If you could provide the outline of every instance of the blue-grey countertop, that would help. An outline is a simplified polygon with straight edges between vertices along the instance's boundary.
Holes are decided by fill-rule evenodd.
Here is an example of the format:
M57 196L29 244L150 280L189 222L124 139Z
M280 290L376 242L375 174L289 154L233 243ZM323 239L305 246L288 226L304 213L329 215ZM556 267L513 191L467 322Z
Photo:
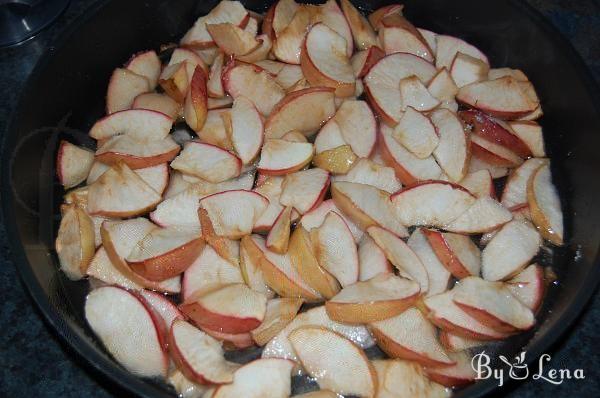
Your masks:
M0 397L106 397L123 395L98 375L91 372L80 358L76 357L53 333L44 323L26 293L16 274L10 255L3 226L0 219L0 292L2 296L0 306ZM575 369L583 368L585 380L567 380L559 386L539 380L529 380L502 390L499 394L514 397L589 397L600 396L600 294L596 294L570 332L553 348L551 364L547 367ZM16 48L0 50L0 134L4 134L20 90L36 62L53 38L71 21L81 15L94 0L73 0L67 10L52 27L43 32L35 39ZM526 0L539 10L569 39L591 70L596 80L600 82L600 0Z

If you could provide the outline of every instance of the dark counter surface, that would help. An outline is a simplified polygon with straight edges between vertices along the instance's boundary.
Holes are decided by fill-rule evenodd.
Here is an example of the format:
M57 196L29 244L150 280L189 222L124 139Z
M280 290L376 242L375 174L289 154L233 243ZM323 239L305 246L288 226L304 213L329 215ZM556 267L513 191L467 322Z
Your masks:
M87 368L83 360L70 351L54 334L44 322L25 291L16 273L15 265L11 260L2 220L0 218L0 289L3 301L0 305L0 397L100 397L123 396L123 392L116 390L109 382ZM600 397L600 304L600 294L596 293L581 316L563 339L558 342L549 354L553 357L545 369L584 369L585 380L566 380L559 386L540 380L528 380L501 390L498 395L514 397ZM95 0L74 0L55 24L32 40L16 48L0 49L0 135L4 134L21 89L36 62L56 36L71 21L80 16ZM573 45L590 69L596 81L600 81L600 0L571 1L567 0L527 0L527 2L540 11Z

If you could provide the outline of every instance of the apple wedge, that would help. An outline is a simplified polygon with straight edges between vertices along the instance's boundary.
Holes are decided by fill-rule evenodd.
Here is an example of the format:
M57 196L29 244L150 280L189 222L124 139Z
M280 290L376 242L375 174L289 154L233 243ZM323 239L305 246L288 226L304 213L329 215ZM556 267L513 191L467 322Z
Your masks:
M161 93L142 93L135 98L131 109L141 109L159 112L165 114L174 120L182 113L181 105L165 94Z
M543 268L537 264L531 264L517 275L506 282L506 286L511 293L523 304L535 313L541 306L545 290L545 281Z
M542 128L540 125L535 122L529 121L514 121L509 123L509 126L513 133L521 139L528 147L534 157L546 157L545 145Z
M212 64L208 75L207 85L207 89L209 97L216 98L222 98L225 96L225 92L222 80L222 76L224 69L225 58L223 52L219 51L219 52Z
M495 198L496 197L494 184L492 176L488 170L481 170L469 173L458 183L478 198L487 197Z
M442 293L448 290L452 275L439 259L424 232L422 228L416 228L409 238L407 242L408 247L412 250L421 261L427 273L429 282L427 296L430 296Z
M363 230L365 230L369 227L375 225L381 226L402 237L408 236L407 230L394 215L390 200L390 195L386 192L370 185L339 181L332 184L331 189L332 198L337 207L349 218Z
M150 83L147 78L131 71L127 69L118 68L113 71L110 79L107 91L106 100L106 111L108 115L118 111L130 109L135 98L140 94L151 91Z
M301 132L307 136L311 136L328 120L335 114L334 89L327 87L313 87L292 92L288 94L276 104L265 123L265 134L266 138L280 138L286 133L293 130Z
M435 56L436 62L436 68L440 69L444 67L449 70L450 70L452 63L459 52L466 55L473 57L480 60L489 66L489 62L486 56L474 46L461 39L447 35L436 35L436 52Z
M452 233L445 233L428 229L423 229L422 231L436 255L441 262L456 278L461 279L473 275L478 276L481 268L481 253L479 249L475 244L468 236Z
M204 126L207 116L208 108L207 97L208 99L207 86L207 74L199 64L194 70L185 99L183 110L184 119L190 128L195 131L199 131Z
M186 60L176 63L171 63L163 69L159 78L158 82L163 91L177 103L183 103L185 99L194 70L191 64L190 66Z
M381 28L381 22L384 17L391 15L397 14L402 15L403 11L404 5L400 4L391 4L379 8L371 13L368 17L368 19L372 27L377 31Z
M355 79L352 67L350 61L345 52L346 42L343 37L336 33L333 29L322 23L317 23L310 28L302 47L302 53L300 58L302 70L304 75L312 86L321 86L334 88L336 97L348 97L353 95L355 91Z
M185 377L181 371L175 368L175 369L170 371L169 375L166 381L170 384L181 397L189 398L196 397L203 397L205 393L209 398L212 390L214 390L214 387L210 387L206 385L199 384Z
M531 113L536 109L538 103L531 100L523 91L518 82L514 78L507 76L498 79L473 83L460 88L455 99L464 104L476 108L496 117L503 119L516 119Z
M484 279L491 281L497 281L507 279L521 271L538 252L542 242L540 235L530 223L526 221L514 220L504 225L486 246L482 253L482 275Z
M184 62L186 62L186 70L188 79L191 79L195 69L199 65L208 76L209 70L207 64L201 56L196 52L188 48L175 48L172 53L166 68L172 65Z
M252 231L254 224L267 207L269 202L266 198L255 192L246 190L231 190L214 194L206 197L200 200L200 206L205 209L215 231L218 236L234 239L238 239L245 235L249 235Z
M160 140L144 141L136 139L129 135L120 135L108 139L96 152L95 160L109 165L113 165L122 162L133 169L137 169L150 167L170 161L177 156L180 150L179 145L169 136Z
M81 279L86 273L95 252L95 234L93 222L84 210L74 205L68 205L62 212L62 217L55 244L55 249L59 259L60 264L60 268L70 279L75 280Z
M144 289L139 290L140 296L144 299L145 303L157 314L158 314L163 321L165 327L163 332L164 336L168 336L170 328L173 322L178 319L184 319L184 316L173 302L164 295L156 292Z
M316 10L303 5L297 9L292 18L286 26L276 34L276 38L274 42L272 51L274 56L279 60L286 63L300 65L301 50L305 37L307 31Z
M282 185L284 178L280 176L269 176L261 173L254 189L254 191L265 197L269 200L269 204L266 210L260 215L253 228L253 232L269 232L277 218L281 213L284 208L279 202L282 190ZM264 181L260 182L260 178L264 178Z
M284 98L285 94L284 90L277 84L272 76L267 71L253 65L243 64L236 64L225 68L222 79L225 90L235 99L239 96L243 96L251 100L262 115L267 116L271 114L275 106Z
M432 64L421 58L412 54L398 53L387 55L370 68L370 70L364 78L365 91L371 105L387 124L394 125L398 123L403 113L402 108L403 104L399 86L401 80L414 75L422 82L429 82L437 73L435 68Z
M241 161L238 157L231 153L216 146L195 141L191 141L186 143L183 150L171 163L171 167L184 173L196 176L210 182L217 183L222 182L240 175L242 166Z
M313 8L312 23L313 25L321 22L333 30L344 39L346 44L345 49L346 55L349 59L353 52L354 45L352 32L347 19L335 0L327 0L323 5Z
M498 202L490 197L479 197L472 206L449 224L444 227L448 231L464 234L471 234L486 233L497 229L508 222L513 218L513 214Z
M275 221L267 236L266 243L267 248L275 253L282 254L288 252L288 245L290 237L291 217L292 207L285 207Z
M247 54L237 57L238 60L249 63L253 63L266 60L271 52L273 43L270 37L266 34L262 34L255 37L258 42L259 42L259 46Z
M377 37L368 21L354 5L348 0L341 0L340 3L342 10L350 28L356 49L361 50L367 50L371 47L377 45Z
M155 166L133 170L139 176L151 187L158 193L162 194L168 186L170 179L168 164L166 162ZM105 173L111 167L103 163L95 161L93 164L85 184L90 185L93 183ZM87 195L85 199L87 200Z
M275 37L279 36L282 31L288 26L293 19L295 14L299 10L299 5L293 0L279 0L272 6L273 10L272 22L272 27ZM263 31L265 30L263 27Z
M434 226L443 227L453 221L472 206L476 200L474 196L459 185L441 181L430 181L421 183L404 189L391 196L391 201L397 216L404 225Z
M375 44L367 49L356 52L351 58L351 62L356 79L362 78L368 73L371 68L375 64L386 55L384 51Z
M417 76L410 76L400 80L400 92L402 104L400 109L404 112L408 106L412 107L419 111L430 111L440 105L440 101L429 92L426 87Z
M295 363L289 360L273 358L274 359L258 359L244 365L235 371L232 383L218 387L210 398L237 398L242 396L248 398L260 398L268 396L274 398L288 398L291 394L291 373Z
M420 159L428 158L438 146L440 140L433 123L428 117L409 106L404 113L392 134L393 138L395 139L413 154Z
M373 113L365 101L353 100L346 100L338 109L334 117L327 124L335 122L339 129L344 142L351 146L352 150L357 156L362 158L367 157L371 154L376 143L377 131L377 123Z
M143 179L124 164L118 163L105 172L96 182L89 186L88 201L88 214L93 215L112 217L129 217L145 213L154 208L161 201L161 196L148 185Z
M202 128L198 131L196 133L202 142L214 145L226 150L233 150L233 144L231 140L231 123L231 109L227 108L228 109L222 109L210 110L208 111L205 123ZM227 121L228 126L224 125Z
M394 13L381 18L378 34L379 41L386 54L399 53L409 53L420 57L430 62L434 62L434 53L419 30L411 23L399 13Z
M162 67L161 62L155 51L151 50L149 51L143 51L132 56L126 65L126 69L136 74L144 77L148 80L150 89L152 90L156 87L161 70Z
M545 164L536 171L529 179L527 190L527 197L531 213L531 218L543 237L556 245L560 246L564 244L564 229L560 198L557 189L553 184L549 165Z
M341 146L347 145L347 144L342 135L340 127L337 123L333 117L324 125L316 136L314 144L316 153L319 154L326 151L335 149Z
M480 340L475 340L453 334L444 330L440 330L439 334L439 338L440 342L449 353L454 353L468 350L479 347L485 344L485 342Z
M302 304L302 300L298 298L275 298L277 299L268 300L264 319L260 326L250 332L255 342L260 346L266 345L269 341L283 330L296 316Z
M452 353L448 354L450 358L456 362L456 364L448 367L440 368L429 368L425 370L428 378L433 381L447 387L458 387L473 383L477 380L477 375L472 366L472 355L464 351L462 352Z
M430 93L441 102L439 108L445 108L454 112L458 112L458 105L455 99L455 97L458 92L458 88L447 69L443 67L428 84L427 88Z
M381 349L392 358L398 358L415 361L424 366L433 367L439 367L450 366L455 363L448 355L438 341L437 336L436 329L418 309L414 308L410 308L397 316L368 324L369 328Z
M535 323L533 312L514 297L506 287L505 283L487 281L477 277L464 278L456 287L453 299L458 306L474 318L494 329L500 332L509 333L530 329Z
M65 188L70 188L75 186L84 181L88 176L94 160L94 153L91 151L77 146L63 140L60 144L57 155L56 163L57 175L60 182Z
M86 273L89 277L94 278L108 285L113 285L122 287L128 290L138 290L142 289L142 286L125 277L120 271L115 268L108 256L106 251L103 247L99 247L91 261L87 269Z
M356 242L359 242L363 235L363 231L339 209L333 200L329 199L324 201L318 206L303 215L300 221L301 225L308 231L321 226L329 212L335 212L344 218L344 220L351 231Z
M356 162L347 174L335 177L334 181L343 181L362 184L371 185L377 188L385 191L391 194L401 189L402 187L401 183L398 181L392 168L380 165L366 158L362 158Z
M458 88L465 86L469 84L483 81L488 79L489 65L480 59L463 53L459 51L452 62L450 69L450 74Z
M168 370L169 362L165 349L166 337L163 333L162 319L157 316L137 295L122 288L113 286L104 286L96 289L89 293L85 302L85 318L93 331L114 358L129 371L138 376L145 377L166 376ZM130 333L133 329L136 333Z
M426 294L429 288L429 278L426 270L423 264L413 250L409 248L405 242L397 236L385 229L377 226L371 226L366 230L369 235L383 251L388 259L399 271L401 276L415 281L419 284L421 293Z
M227 55L239 56L247 54L257 48L261 44L256 40L255 35L231 23L218 23L216 24L207 24L206 27L209 33L218 47Z
M309 164L313 156L313 144L306 142L293 142L281 139L267 139L262 147L261 152L260 160L257 166L260 173L267 175L279 175L291 173L300 170L308 164Z
M159 140L167 137L173 124L173 120L163 113L151 110L141 109L135 109L133 110L125 110L113 113L98 120L92 127L89 132L90 137L99 140L110 138L116 135L129 135L138 140Z
M359 282L346 286L337 294L325 303L325 307L330 318L336 321L349 324L361 324L374 322L394 317L411 307L418 298L420 291L419 285L413 281L398 277L390 273L383 273L376 276L366 281Z
M357 248L353 236L345 222L341 216L334 212L329 212L322 225L318 228L311 230L310 234L315 256L320 266L326 270L338 280L343 288L358 281L359 267Z
M232 130L231 139L234 148L244 165L248 164L253 161L260 151L263 143L263 126L262 117L252 102L243 96L239 96L234 101L231 111L231 124Z
M301 214L304 214L318 206L322 201L328 189L330 182L330 175L327 171L317 168L313 168L286 175L282 185L282 192L279 200L282 205L292 207Z
M456 182L462 180L467 173L470 155L470 151L469 138L466 133L460 120L454 113L446 109L440 109L431 113L430 117L433 124L439 135L439 143L433 152L433 155L444 172L448 176L451 181Z
M171 326L169 337L169 351L177 367L189 380L203 385L210 384L223 384L232 382L234 372L239 368L238 364L233 363L226 361L223 350L219 341L202 331L192 325L184 320L175 320Z
M391 265L388 261L384 253L370 236L366 235L360 240L358 245L359 267L359 281L366 281L380 274L389 274L393 273Z
M239 245L239 269L244 282L253 290L263 294L270 300L275 296L275 293L267 284L260 266L260 261L262 257L262 253L254 251L252 245L253 245L252 241L248 239L242 239Z
M321 388L328 389L339 394L360 396L373 397L377 390L377 376L374 368L362 350L357 346L338 333L322 327L306 326L297 329L290 333L289 338L302 364L310 376L314 378ZM335 355L323 355L324 352L333 352Z
M407 397L422 398L446 398L449 394L444 387L434 382L430 381L420 365L414 362L397 359L391 360L384 360L379 359L371 361L378 375L378 390L377 397L382 398Z
M207 107L209 111L214 110L227 109L232 105L233 101L232 97L228 95L224 95L226 96L222 98L213 98L209 97L207 100Z
M323 151L315 155L312 161L313 165L319 168L327 171L335 175L344 175L350 170L357 159L357 157L354 153L349 145L344 145Z
M530 158L512 172L507 180L503 190L501 202L505 207L510 208L528 203L527 192L528 183L532 175L541 167L549 162L549 160L544 158Z

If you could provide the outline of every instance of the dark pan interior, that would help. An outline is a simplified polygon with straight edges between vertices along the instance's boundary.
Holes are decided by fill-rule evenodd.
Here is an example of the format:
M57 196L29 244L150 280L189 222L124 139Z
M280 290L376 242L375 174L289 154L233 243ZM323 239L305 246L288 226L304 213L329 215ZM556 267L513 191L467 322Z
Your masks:
M53 246L58 221L62 190L55 178L54 160L58 142L62 137L84 145L91 145L86 133L91 125L103 112L105 91L112 70L126 61L132 53L145 49L158 49L161 44L177 41L197 16L210 10L217 1L180 0L176 1L141 0L119 1L114 0L101 3L75 24L42 59L29 80L6 138L2 158L2 203L13 252L21 275L34 300L46 318L68 344L94 367L123 387L142 396L153 397L171 396L171 391L163 384L136 378L117 365L104 351L92 335L83 318L83 301L89 285L85 282L70 282L59 272ZM508 66L522 69L534 83L546 114L541 120L556 182L563 201L568 242L565 247L546 254L540 260L547 264L552 262L559 280L550 287L535 330L512 338L499 348L509 357L526 348L529 361L547 350L575 318L592 293L599 279L598 252L600 237L600 158L596 153L600 143L600 114L596 106L598 89L574 51L538 14L516 1L492 2L419 0L404 2L406 15L417 26L461 37L474 44L489 56L493 66ZM479 396L495 388L494 380L486 380L464 389L457 396ZM251 10L264 11L271 2L242 1ZM390 1L357 2L363 10L372 10Z

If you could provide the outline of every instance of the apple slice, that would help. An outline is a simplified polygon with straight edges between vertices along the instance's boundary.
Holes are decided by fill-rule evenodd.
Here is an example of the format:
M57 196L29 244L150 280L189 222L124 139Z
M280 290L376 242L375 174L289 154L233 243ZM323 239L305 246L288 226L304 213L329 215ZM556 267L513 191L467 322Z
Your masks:
M356 52L351 59L351 62L356 79L364 77L368 73L371 68L375 64L386 55L384 51L375 44L367 49L360 51Z
M494 198L496 197L494 184L492 176L488 170L481 170L469 173L458 183L470 192L477 198L488 197Z
M441 181L431 181L422 183L406 188L391 196L391 201L397 216L404 225L434 226L443 227L453 221L463 213L469 209L475 202L475 197L459 185Z
M171 63L166 67L162 71L158 82L160 86L168 96L178 103L183 103L185 99L192 77L190 74L194 71L190 65L189 67L187 61L182 61L178 63Z
M363 231L354 223L338 208L333 200L329 198L329 200L324 201L318 206L303 215L300 221L302 226L308 231L320 227L323 223L327 214L332 211L335 212L344 218L344 220L351 231L356 242L359 242L363 235Z
M282 139L292 142L297 142L304 143L308 142L308 141L305 135L304 136L301 132L295 131L290 131L283 136Z
M216 24L207 24L206 28L218 47L226 54L236 56L244 55L249 53L258 47L261 44L256 40L255 35L231 23L218 23Z
M191 79L194 72L196 66L200 66L207 75L209 73L209 69L203 58L196 52L190 49L186 48L175 48L171 55L169 62L167 66L168 67L172 65L180 63L185 61L187 74L188 79Z
M179 145L169 136L161 140L145 141L138 140L128 135L120 135L108 139L96 152L96 160L109 165L113 165L122 162L132 169L137 169L150 167L171 161L179 153L180 149Z
M223 98L225 95L222 79L222 75L224 70L223 66L225 61L223 52L219 52L211 66L207 82L207 89L209 97L218 98Z
M407 278L415 281L419 284L421 293L426 294L429 288L429 278L426 269L421 261L412 249L401 239L386 229L376 226L372 226L367 229L368 234L383 251L390 262L400 271L400 275Z
M278 60L291 64L300 64L300 59L301 49L306 33L311 22L312 16L315 12L307 6L300 6L293 15L293 17L285 27L277 33L272 50L273 54Z
M365 101L351 100L346 100L338 109L334 117L328 123L335 121L339 129L344 142L351 146L354 153L359 157L368 157L371 153L376 143L377 129L377 123L373 113Z
M394 13L386 16L381 19L378 34L379 41L387 54L398 53L407 53L416 55L430 62L434 62L434 53L423 36L408 20L398 13Z
M350 61L345 52L346 43L343 37L336 33L333 29L322 23L317 23L310 28L303 45L300 59L303 74L312 86L322 86L334 88L337 97L348 97L353 95L355 91L355 78Z
M207 74L199 64L194 70L185 99L183 111L185 121L190 128L195 131L199 131L203 127L207 117L208 108L207 99L208 95L207 90Z
M486 281L478 277L469 277L461 280L461 282L456 286L453 298L454 302L462 309L477 320L500 332L509 333L530 329L535 322L533 312L513 296L503 283Z
M198 228L201 226L197 216L199 205L199 200L213 193L213 189L200 184L190 184L187 188L175 195L162 201L150 215L151 220L162 227L194 227Z
M262 256L262 253L254 251L252 246L254 244L248 239L242 239L239 245L239 268L244 282L253 290L263 294L269 299L271 299L275 296L275 292L267 285L262 271L260 267L260 260Z
M333 200L340 210L363 230L374 225L378 225L383 227L402 237L409 236L406 229L393 214L393 210L389 199L390 197L388 193L370 185L339 181L333 183L331 191Z
M288 26L293 19L295 14L299 10L299 5L293 0L278 0L273 6L272 28L274 33L275 37L279 36L282 31Z
M232 105L233 101L232 97L228 95L224 95L226 96L222 98L213 98L209 97L207 101L207 107L209 111L214 110L227 109Z
M400 358L417 362L424 366L435 367L451 366L455 363L448 355L438 341L437 336L436 329L418 309L414 308L410 308L397 316L368 324L369 328L373 334L379 347L392 358Z
M295 317L302 304L302 300L298 298L277 298L268 301L264 320L259 327L258 327L250 332L255 342L260 346L266 345L275 336L281 332Z
M528 203L527 192L528 183L532 175L541 167L549 162L549 160L544 158L532 158L527 160L520 166L511 173L505 185L502 195L501 203L508 208Z
M448 109L454 112L458 112L458 105L455 99L455 97L458 92L458 88L450 74L446 68L442 68L432 80L428 83L427 88L430 93L441 102L439 107Z
M503 206L495 200L489 197L479 197L472 206L444 228L449 231L464 234L471 234L486 233L495 230L508 222L513 218L513 214Z
M167 381L175 390L179 396L187 398L203 397L205 393L207 397L210 397L211 391L215 388L199 384L185 377L181 371L176 369L170 371Z
M213 47L215 44L207 28L207 25L218 23L231 23L237 26L244 27L250 18L248 12L239 1L222 1L207 14L198 18L193 25L181 39L181 46L202 49Z
M130 109L135 98L140 94L151 91L150 83L147 78L131 71L127 69L118 68L113 71L110 79L107 91L106 102L106 111L108 115L118 111Z
M453 300L455 292L453 289L444 293L429 297L424 300L424 304L427 314L429 320L442 330L453 333L462 337L483 341L496 340L504 339L508 336L506 333L497 331L494 329L485 325L461 309Z
M233 150L233 144L231 141L231 137L229 129L230 126L225 127L225 121L230 122L231 120L230 108L226 109L208 110L207 117L205 123L202 128L198 131L196 133L202 142L220 147L227 150Z
M169 351L178 369L190 380L196 383L203 384L218 384L231 383L233 380L233 374L239 368L238 364L233 363L226 361L222 347L220 342L209 335L183 320L175 320L171 327L169 335Z
M266 245L268 249L276 253L282 254L288 252L288 245L290 237L291 217L292 207L285 207L275 221L272 228L267 236Z
M377 390L377 376L374 368L362 350L357 346L339 334L323 327L305 326L297 329L290 333L289 338L302 364L310 376L314 378L321 388L328 389L340 394L362 396L374 396ZM323 355L324 352L333 352L333 355Z
M427 82L431 80L437 72L434 66L425 60L412 54L398 53L387 55L370 68L370 70L364 78L365 90L367 96L372 106L385 122L391 125L398 124L403 112L402 108L403 104L401 94L398 88L401 80L414 75L422 82Z
M271 358L273 359L257 359L240 367L234 374L232 383L218 387L210 398L236 398L242 396L248 398L260 398L268 396L275 398L286 398L290 396L291 392L291 373L294 366L294 362L283 359Z
M328 120L335 114L334 90L327 87L315 87L296 91L288 94L282 99L277 104L269 115L265 123L265 136L268 138L280 138L286 133L293 130L299 131L308 136L312 135Z
M142 289L142 286L125 277L120 271L115 268L108 256L106 251L103 247L99 247L91 261L87 269L86 274L91 277L96 279L108 285L114 285L122 287L129 290L138 290Z
M227 285L219 289L208 292L202 295L193 294L187 301L180 305L180 310L198 326L218 332L236 334L248 332L258 327L264 319L267 299L264 295L252 290L242 283Z
M417 28L417 31L422 35L430 49L432 50L434 54L437 52L437 38L438 34L429 30L421 28Z
M563 217L559 195L557 190L553 183L549 164L545 164L536 171L529 179L527 190L527 197L531 213L531 218L543 237L556 245L560 246L564 244L563 238L564 234Z
M244 97L240 96L234 100L231 112L231 118L232 132L231 139L234 147L243 164L250 164L260 151L263 141L263 124L261 116L252 102Z
M434 382L430 381L420 365L416 363L397 359L391 360L383 360L380 359L371 361L378 375L378 397L384 398L403 397L426 398L444 398L449 394L444 387Z
M327 122L321 129L317 135L314 143L315 147L315 151L317 154L343 146L347 144L342 135L341 130L334 117Z
M440 137L438 145L433 152L435 158L442 169L452 182L457 182L462 180L467 173L470 155L470 149L468 137L461 122L455 114L446 109L440 109L433 112L430 117Z
M312 16L312 25L321 22L328 26L344 39L346 43L345 51L348 58L352 55L354 46L352 32L347 19L335 0L327 0L323 5L313 8L314 12Z
M335 148L323 151L315 155L312 162L316 167L327 171L333 174L346 174L350 170L357 159L357 157L354 153L349 145L343 145Z
M247 54L236 57L239 61L250 63L254 63L259 61L266 60L271 52L273 44L272 40L269 36L265 34L260 35L256 36L259 46Z
M495 281L504 280L512 276L521 271L538 252L542 242L540 235L530 223L526 221L514 220L504 225L494 236L484 249L482 255L482 275L486 280Z
M354 46L359 50L367 50L372 46L377 46L377 37L371 26L367 20L355 6L348 0L340 0L341 8L348 22L354 41Z
M436 46L437 48L435 56L436 62L436 68L440 69L444 67L449 70L450 70L452 63L459 52L466 55L476 58L489 65L489 62L486 56L474 46L456 37L445 35L436 35Z
M488 64L480 59L463 53L459 51L452 62L450 69L450 74L459 89L460 88L469 84L483 81L488 79L489 64Z
M513 133L525 143L534 157L546 157L544 138L541 126L535 122L529 121L514 121L509 123L509 126Z
M145 213L155 207L161 201L161 196L155 191L140 177L124 164L120 163L115 165L105 172L100 178L89 187L88 200L88 214L110 217L129 217Z
M159 112L167 115L173 120L177 119L177 118L181 112L181 105L179 104L166 94L152 93L142 93L135 98L132 105L132 109L141 109Z
M402 188L401 183L396 179L394 170L389 167L382 166L366 158L361 158L357 163L353 165L352 169L345 175L335 177L335 181L343 181L371 185L377 188L392 194Z
M266 71L253 65L243 64L228 67L224 70L222 79L225 90L235 99L239 96L243 96L253 101L256 107L262 115L266 116L272 113L273 108L284 98L285 94L284 90L277 84L272 76Z
M70 279L75 280L81 279L86 273L95 252L95 235L93 222L84 210L74 205L67 205L62 213L62 218L55 243L55 247L60 263L60 268Z
M252 229L256 232L267 232L271 229L277 218L281 213L284 208L279 202L282 190L282 185L284 178L279 176L270 176L260 173L259 178L264 177L264 182L260 183L257 180L257 187L253 190L269 200L269 204L267 208L260 216Z
M468 236L451 233L443 233L435 230L423 229L422 231L440 261L456 278L461 279L473 275L478 276L481 268L481 253L479 249L475 244Z
M267 139L262 147L261 152L260 160L257 166L260 173L267 175L278 175L292 173L301 169L305 166L310 163L313 155L313 147L311 143L293 142L281 139Z
M88 176L94 160L94 153L91 151L77 146L63 140L61 141L57 155L56 166L58 179L65 188L70 188L75 186L84 181Z
M523 91L520 85L514 78L508 76L493 80L473 83L460 88L456 97L458 101L464 104L481 110L496 117L503 119L515 119L529 114L535 110L538 105L538 103L532 101Z
M95 289L87 295L85 306L85 315L87 322L109 352L120 364L135 375L145 377L166 376L169 364L168 357L165 351L166 336L162 333L161 325L162 321L142 300L133 293L119 287L111 286L106 286ZM133 329L136 333L130 333ZM115 328L115 324L120 326Z
M544 271L542 267L536 264L531 264L517 275L506 282L506 286L511 293L523 304L535 313L541 306L545 290L545 284Z
M384 253L369 235L364 235L358 246L359 266L359 281L366 281L380 274L389 274L393 273L391 265L388 261Z
M411 235L407 242L408 247L413 251L422 263L427 273L429 282L428 287L427 296L430 296L442 293L448 290L448 288L452 275L439 259L427 238L423 229L417 227Z
M505 176L509 174L509 169L506 167L498 166L490 163L484 160L478 158L474 156L471 156L469 167L469 174L481 170L487 170L491 175L493 179L500 178Z
M141 109L135 109L116 112L102 118L93 125L89 132L90 137L99 140L110 138L116 135L129 135L138 140L159 140L167 137L173 124L173 120L163 113L151 110Z
M430 368L426 369L427 376L433 381L447 387L458 387L475 382L477 379L477 375L472 366L472 355L467 352L449 353L450 358L456 362L456 364L449 367L439 368Z
M336 321L351 324L360 324L379 321L393 317L400 314L414 304L420 293L419 285L415 282L395 276L391 272L377 275L369 280L352 284L345 287L336 295L326 302L325 307L330 318Z
M216 146L196 141L191 141L186 143L183 150L171 163L171 167L176 170L199 177L207 181L215 183L222 182L240 175L242 165L240 159L233 154Z
M409 106L404 113L392 134L393 138L395 139L421 160L430 156L438 145L439 139L436 129L429 118L413 108Z
M156 292L143 289L139 290L140 296L144 299L146 304L157 314L158 314L163 321L165 327L163 332L164 336L168 336L170 328L173 322L178 319L184 319L184 315L179 310L175 304L164 295Z
M439 334L439 338L440 342L449 353L454 353L468 350L479 347L485 344L485 342L480 340L475 340L453 334L444 330L440 330Z
M282 184L282 192L279 200L282 205L292 207L297 210L300 214L304 214L319 205L327 192L330 182L330 174L326 171L318 168L315 168L288 174L285 178Z
M441 103L429 93L425 85L421 82L417 76L411 76L400 80L400 89L402 104L400 109L404 112L408 106L412 107L419 111L430 111L436 107Z
M379 8L371 13L368 17L368 19L372 27L377 31L381 28L381 22L384 17L391 15L397 14L402 15L403 11L404 5L400 4L391 4Z
M155 51L152 50L148 51L144 51L133 55L127 63L126 68L130 71L147 79L149 83L149 87L152 91L156 87L161 70L161 62Z

